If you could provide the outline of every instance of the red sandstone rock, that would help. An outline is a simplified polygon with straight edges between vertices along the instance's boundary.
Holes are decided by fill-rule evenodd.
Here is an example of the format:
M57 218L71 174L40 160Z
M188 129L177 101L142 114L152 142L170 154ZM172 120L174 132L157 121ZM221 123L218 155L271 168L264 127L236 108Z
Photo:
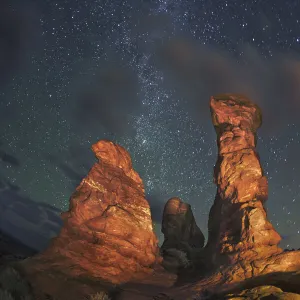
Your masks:
M261 112L259 108L245 97L238 95L222 95L211 98L210 102L213 124L217 133L219 154L217 163L215 167L215 175L214 180L218 187L214 205L210 213L208 247L213 253L214 264L233 263L239 260L254 258L259 259L282 251L277 246L281 239L279 235L268 220L263 204L267 200L268 186L256 150L256 130L261 124Z
M124 148L109 141L102 140L91 146L98 160L70 198L70 210L63 214L64 225L58 237L54 239L51 246L43 253L26 262L26 271L31 275L39 270L49 270L46 272L61 272L70 277L87 277L115 284L119 284L144 277L152 273L152 267L161 260L159 256L158 242L153 230L149 204L145 198L143 183L137 172L133 170L130 156Z
M203 252L210 263L212 270L204 276L196 283L176 288L168 293L171 298L176 300L187 299L201 299L211 294L211 299L216 299L216 293L226 294L233 290L238 291L244 288L252 288L261 285L275 285L279 287L288 286L287 277L291 281L299 280L300 260L300 251L285 252L277 246L281 239L279 235L268 220L264 205L268 195L267 180L263 172L256 149L256 130L261 124L261 112L259 108L244 96L227 94L211 97L210 105L213 123L216 130L219 154L214 173L214 180L217 186L217 194L210 212L208 225L209 233L208 242ZM300 285L294 285L287 291L300 292ZM245 281L249 285L244 285Z

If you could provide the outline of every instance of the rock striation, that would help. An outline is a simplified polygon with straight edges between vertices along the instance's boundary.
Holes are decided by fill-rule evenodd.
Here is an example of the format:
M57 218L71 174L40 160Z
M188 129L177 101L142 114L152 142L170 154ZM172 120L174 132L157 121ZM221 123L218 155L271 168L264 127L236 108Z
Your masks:
M203 233L197 225L190 205L181 201L181 199L175 197L168 200L164 208L162 222L162 232L164 235L164 241L161 248L163 259L162 265L171 272L178 273L184 269L191 267L192 262L190 255L191 251L203 248L205 240Z
M42 271L50 274L57 273L67 278L89 278L116 285L132 280L137 280L151 274L154 265L161 261L159 254L158 241L153 231L149 204L145 198L143 183L139 175L132 167L131 159L128 153L124 148L109 141L102 140L91 147L98 160L77 188L71 197L69 211L62 214L64 224L58 237L53 240L51 246L45 251L26 262L23 266L31 280L35 278L33 283L36 287L40 281L39 277Z

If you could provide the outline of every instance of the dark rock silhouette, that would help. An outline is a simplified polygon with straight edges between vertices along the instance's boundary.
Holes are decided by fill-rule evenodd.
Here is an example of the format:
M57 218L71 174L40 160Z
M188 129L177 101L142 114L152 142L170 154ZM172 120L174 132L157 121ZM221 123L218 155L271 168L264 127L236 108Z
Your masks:
M197 225L190 206L189 204L183 202L178 198L172 198L167 201L164 209L162 223L162 232L164 235L164 241L161 247L161 251L163 256L163 266L169 271L177 273L191 266L192 262L189 256L190 252L196 248L203 248L205 239L203 233Z
M0 232L0 266L5 265L10 262L21 260L34 255L38 253L36 250L26 246L19 241L8 235L2 232Z

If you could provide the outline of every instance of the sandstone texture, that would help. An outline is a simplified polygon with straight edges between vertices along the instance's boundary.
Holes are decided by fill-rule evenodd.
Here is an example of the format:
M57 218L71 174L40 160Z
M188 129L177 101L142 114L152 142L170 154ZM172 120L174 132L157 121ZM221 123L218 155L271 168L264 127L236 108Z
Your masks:
M217 134L218 152L218 159L214 171L214 181L217 186L217 194L209 216L209 228L208 248L213 252L213 263L217 265L235 262L246 259L257 259L282 252L277 246L281 238L267 218L264 204L268 196L268 184L263 172L256 149L256 130L260 127L262 118L260 109L246 98L238 95L221 95L211 98L210 105L213 123Z
M214 203L209 214L208 229L208 241L203 252L205 260L210 267L210 271L200 277L197 282L173 289L168 295L171 299L215 299L218 293L224 295L233 290L241 291L247 288L243 283L248 282L248 289L263 285L273 285L277 287L282 285L286 288L283 292L291 292L300 293L299 277L295 275L300 269L300 251L294 251L285 252L278 245L281 238L268 219L264 204L268 196L268 185L262 169L256 147L256 131L262 123L262 116L259 107L242 95L230 94L225 94L211 97L210 105L212 120L217 134L218 156L214 171L214 181L217 186L217 191ZM288 286L287 279L295 283Z
M143 183L139 175L132 167L131 159L128 153L124 148L109 141L102 140L91 147L98 160L70 198L70 207L68 212L62 214L64 225L58 237L54 239L51 245L47 250L31 259L24 264L25 272L32 278L36 277L35 286L41 279L36 274L43 272L54 273L61 273L69 278L91 278L112 284L118 284L139 279L151 274L154 265L160 261L158 242L153 230L149 204L145 198Z
M189 204L183 202L178 198L172 198L167 201L164 209L162 223L162 232L164 235L164 241L161 247L161 250L163 258L163 266L170 271L176 273L191 266L192 261L189 253L195 249L203 248L205 239L203 233L197 225L190 206Z

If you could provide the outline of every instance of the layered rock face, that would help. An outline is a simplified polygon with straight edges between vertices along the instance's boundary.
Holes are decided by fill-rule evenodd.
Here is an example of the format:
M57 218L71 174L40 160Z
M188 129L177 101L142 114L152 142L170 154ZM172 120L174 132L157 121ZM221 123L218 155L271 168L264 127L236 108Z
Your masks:
M191 263L189 253L195 249L203 248L205 239L203 233L197 225L190 206L189 204L183 202L178 198L170 198L167 202L164 208L162 223L162 232L164 235L164 241L161 247L163 258L163 266L169 271L177 273L181 270L189 267Z
M268 192L268 185L262 169L256 149L256 130L260 127L262 118L260 108L246 98L238 95L221 95L211 98L210 105L213 123L217 134L218 152L218 160L214 172L214 180L217 186L217 194L209 216L209 231L208 246L214 255L213 260L214 264L234 263L238 260L264 257L281 251L277 246L281 238L267 218L263 203L267 200Z
M152 272L152 266L161 260L159 256L158 242L153 230L149 204L145 198L143 183L140 177L132 167L131 159L128 153L124 148L109 141L102 140L91 147L98 160L70 198L70 206L69 211L63 214L64 225L58 237L54 239L50 247L44 252L26 263L25 270L30 276L38 271L65 273L69 277L84 277L98 279L109 283L118 284L140 278Z

